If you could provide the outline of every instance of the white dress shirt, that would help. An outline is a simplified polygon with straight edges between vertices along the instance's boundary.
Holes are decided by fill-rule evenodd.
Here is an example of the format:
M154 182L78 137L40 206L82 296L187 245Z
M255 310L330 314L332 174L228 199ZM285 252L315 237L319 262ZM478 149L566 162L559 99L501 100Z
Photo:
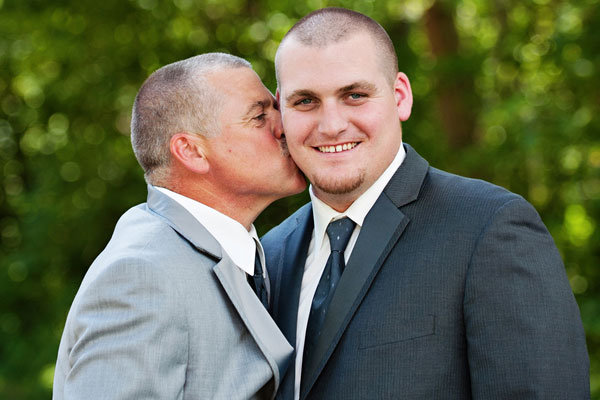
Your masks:
M314 223L314 228L309 246L301 287L297 320L295 372L295 388L294 395L295 399L299 400L302 365L306 330L313 298L330 253L330 243L326 235L327 226L332 221L348 216L356 225L344 253L345 262L348 261L361 229L365 217L381 194L383 190L404 160L406 153L401 143L398 153L387 168L373 184L370 188L365 191L360 197L356 199L344 213L340 213L329 206L315 196L311 185L309 189L312 204Z
M264 257L264 252L261 245L254 225L252 224L249 232L241 223L197 201L162 187L155 187L160 191L170 197L182 206L207 229L209 233L213 236L236 265L245 273L251 276L254 275L254 265L257 248L260 255L262 265L265 266ZM266 268L263 267L263 275L264 277ZM265 283L268 288L267 280Z

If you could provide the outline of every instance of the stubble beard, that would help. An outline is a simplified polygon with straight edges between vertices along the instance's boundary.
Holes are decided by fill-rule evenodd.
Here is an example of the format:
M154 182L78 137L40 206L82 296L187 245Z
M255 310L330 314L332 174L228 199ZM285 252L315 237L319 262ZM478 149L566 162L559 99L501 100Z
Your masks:
M360 171L357 175L353 176L332 177L323 175L319 176L315 176L311 183L314 187L323 192L330 195L343 195L351 193L361 186L364 182L365 178L365 171Z

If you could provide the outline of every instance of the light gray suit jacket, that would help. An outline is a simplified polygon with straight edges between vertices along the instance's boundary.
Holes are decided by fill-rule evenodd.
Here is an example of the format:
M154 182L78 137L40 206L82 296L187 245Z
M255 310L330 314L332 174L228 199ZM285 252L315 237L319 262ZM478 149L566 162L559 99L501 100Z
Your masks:
M132 208L122 216L109 243L89 269L71 307L59 348L53 391L53 399L230 399L273 398L291 358L293 350L247 283L245 275L232 261L206 229L177 202L150 186L147 202Z

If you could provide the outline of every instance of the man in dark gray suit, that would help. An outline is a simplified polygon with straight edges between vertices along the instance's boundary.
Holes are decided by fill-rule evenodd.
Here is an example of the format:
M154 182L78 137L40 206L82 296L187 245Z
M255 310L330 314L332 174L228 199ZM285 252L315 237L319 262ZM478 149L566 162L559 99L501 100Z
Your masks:
M409 119L413 99L408 78L398 68L394 47L385 30L370 18L348 10L332 8L315 11L302 19L283 38L275 60L284 131L292 157L311 182L311 201L263 238L272 283L273 317L296 350L296 368L288 369L278 397L289 399L589 399L589 363L580 315L555 244L533 207L519 196L491 184L446 173L431 167L412 147L402 142L401 122Z
M303 190L306 184L279 137L282 129L279 112L274 99L247 61L227 54L210 53L170 64L153 73L142 86L136 98L132 115L132 145L148 183L148 200L126 212L118 222L111 240L89 269L71 307L59 348L53 391L53 399L95 400L104 399L224 399L273 398L294 351L267 312L269 283L261 265L262 251L252 223L259 213L274 200Z

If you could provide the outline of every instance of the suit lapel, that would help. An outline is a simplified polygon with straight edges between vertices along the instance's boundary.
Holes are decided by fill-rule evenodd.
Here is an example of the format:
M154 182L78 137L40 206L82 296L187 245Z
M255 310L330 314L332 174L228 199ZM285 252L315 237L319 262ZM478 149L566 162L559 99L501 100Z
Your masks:
M222 260L215 265L213 269L217 277L238 313L261 350L273 370L275 383L274 388L278 388L282 377L292 362L293 349L248 284L245 276L225 253ZM276 392L272 392L273 398Z
M302 279L314 223L312 213L312 207L308 204L302 208L297 216L297 228L284 239L282 264L279 268L280 278L273 309L273 317L289 342L295 347L298 308ZM292 363L282 380L279 395L282 399L293 399L295 380L295 365Z
M384 194L377 201L366 218L351 256L339 282L327 312L320 337L315 346L313 354L305 354L306 358L303 361L303 374L301 386L301 399L310 390L338 342L349 321L359 305L385 258L407 225L408 220Z
M278 387L282 376L290 364L293 354L293 349L282 334L258 298L247 283L245 275L222 250L215 238L182 206L174 200L152 186L148 186L148 209L161 218L200 251L214 259L216 263L213 269L220 283L239 315L262 352L273 371L275 384L274 389Z
M284 334L290 343L294 344L296 339L296 330L298 306L301 284L313 227L312 208L308 204L297 217L297 227L284 239L282 264L279 272L281 275L276 296L277 297L273 303L273 316Z
M400 207L416 200L429 166L410 146L406 145L407 157L367 215L350 258L339 282L329 307L323 325L322 331L313 353L303 360L303 374L301 382L301 399L305 398L332 354L353 315L356 311L387 256L404 231L410 220L401 212Z

